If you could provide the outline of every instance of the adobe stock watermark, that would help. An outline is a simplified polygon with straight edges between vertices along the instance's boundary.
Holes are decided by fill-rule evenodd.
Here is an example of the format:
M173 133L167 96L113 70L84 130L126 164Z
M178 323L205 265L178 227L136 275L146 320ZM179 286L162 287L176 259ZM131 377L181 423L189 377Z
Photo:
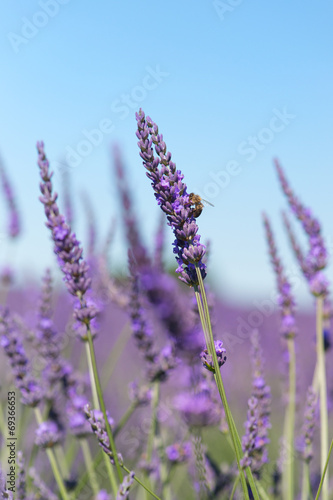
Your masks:
M227 17L230 13L234 12L235 9L242 4L243 4L244 0L224 0L226 1L218 0L214 0L213 5L214 9L218 16L221 21L224 21L227 14Z
M254 135L247 136L247 139L239 143L237 147L237 153L249 163L253 162L259 153L263 151L273 141L277 134L282 133L297 116L288 111L286 106L281 108L273 108L272 115L266 126L262 128ZM210 201L219 196L221 192L229 185L233 178L237 177L243 171L242 160L233 159L227 162L226 166L222 169L218 171L210 171L208 175L212 181L206 183L201 189L193 190L203 198L207 198Z
M145 69L146 73L139 84L134 86L129 92L122 94L112 101L111 105L112 117L107 117L103 118L98 122L97 126L91 129L83 129L81 133L83 137L75 146L66 146L65 159L64 163L58 162L53 162L61 172L65 168L75 168L81 164L83 160L89 156L95 148L100 146L103 142L106 136L111 134L116 128L115 122L117 118L121 120L125 119L139 107L140 103L146 99L149 93L156 89L166 78L170 76L170 73L162 70L158 64L153 67L147 65Z
M18 53L22 46L26 46L29 42L37 36L41 29L45 28L51 19L57 16L60 11L61 6L68 4L71 0L40 0L38 3L40 10L38 10L32 15L30 19L26 17L21 17L22 24L19 33L11 32L7 33L7 37L14 52Z

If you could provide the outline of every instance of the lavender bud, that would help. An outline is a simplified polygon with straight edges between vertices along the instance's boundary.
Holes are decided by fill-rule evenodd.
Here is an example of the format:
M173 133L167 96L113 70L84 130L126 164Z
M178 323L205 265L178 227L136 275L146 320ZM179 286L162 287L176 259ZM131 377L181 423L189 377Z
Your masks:
M219 369L223 366L227 359L226 353L226 349L224 348L223 347L223 342L219 340L215 341L214 342L215 348ZM200 357L204 367L208 370L214 373L215 369L213 360L212 355L209 355L208 350L207 348L201 352Z

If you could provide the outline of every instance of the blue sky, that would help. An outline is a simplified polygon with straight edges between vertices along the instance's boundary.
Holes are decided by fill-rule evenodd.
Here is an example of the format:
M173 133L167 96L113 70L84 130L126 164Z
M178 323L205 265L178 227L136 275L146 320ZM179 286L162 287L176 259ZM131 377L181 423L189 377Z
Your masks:
M84 190L89 193L96 214L100 242L105 237L111 217L119 215L117 192L110 170L110 145L117 141L122 148L143 231L148 244L152 244L159 211L138 154L134 113L141 105L158 125L176 164L183 172L189 189L201 194L216 206L206 208L198 221L203 240L212 240L212 253L208 271L217 290L229 301L251 302L254 297L265 298L274 292L275 284L267 256L261 221L262 209L271 216L281 254L289 272L295 274L294 263L280 220L280 210L286 206L272 164L273 157L278 156L294 189L322 222L324 235L333 248L332 189L332 116L333 36L331 26L333 4L329 2L280 1L276 2L229 0L225 2L120 2L64 0L16 1L15 5L7 0L3 3L0 21L2 74L1 81L0 151L16 193L24 227L21 239L15 245L2 239L0 259L17 267L25 275L39 276L46 265L55 263L39 197L35 142L43 138L54 169L56 188L61 191L60 163L67 155L75 198L76 232L85 241L85 221L79 194ZM112 257L116 266L125 267L122 233L119 225ZM5 231L5 204L1 203L0 230ZM309 300L303 285L296 290L301 302ZM166 256L173 260L170 233Z

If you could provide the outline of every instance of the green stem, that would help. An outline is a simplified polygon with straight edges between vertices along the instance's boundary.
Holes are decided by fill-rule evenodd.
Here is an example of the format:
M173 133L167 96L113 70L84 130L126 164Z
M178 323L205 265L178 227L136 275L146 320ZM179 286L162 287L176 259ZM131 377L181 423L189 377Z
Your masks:
M50 448L46 448L46 452L53 472L54 477L57 483L61 496L63 500L70 500L70 497L66 489L57 464L53 450ZM35 413L36 419L39 425L43 422L42 416L40 411L39 408L35 408Z
M157 412L160 394L160 382L155 382L153 386L152 409L151 423L149 432L148 437L147 443L146 458L148 464L152 461L152 457L154 445L154 442L157 430ZM147 481L149 482L147 474L146 476ZM147 494L145 498L148 498Z
M114 429L113 434L115 438L120 432L126 424L127 422L138 406L137 403L132 403L126 411L124 415L123 415Z
M304 461L303 468L302 487L301 500L307 500L309 499L310 491L310 474L309 465L306 461L305 463Z
M233 500L234 496L235 493L240 480L240 476L238 475L235 480L233 486L231 493L230 498L229 500Z
M327 402L326 374L323 335L323 297L317 297L316 329L317 341L317 355L318 377L319 384L320 406L320 430L321 452L321 473L323 474L325 468L328 451L328 425ZM329 496L328 485L329 478L328 465L325 479L322 486L322 500L328 500Z
M295 408L296 386L296 367L295 350L294 339L290 337L287 341L289 356L289 399L288 403L285 434L286 446L286 451L287 455L284 467L283 476L284 490L286 499L290 500L294 500L294 440L295 418Z
M87 439L83 438L79 440L84 459L85 464L87 470L89 474L91 486L94 494L96 497L99 491L99 487L97 477L95 472L91 454L89 446Z
M91 382L94 405L97 409L101 409L104 417L107 434L108 436L113 457L117 470L120 482L122 482L123 478L119 463L118 457L110 425L107 417L106 410L98 373L93 341L91 332L89 327L87 327L87 335L89 346L89 350L87 350L88 360L88 364L90 358L92 367ZM110 462L109 457L104 453L104 458L109 474L110 480L114 495L116 497L118 488L113 469Z
M224 408L236 458L245 499L249 500L249 495L244 472L240 464L240 461L242 457L241 448L241 444L239 436L230 411L225 392L220 369L215 369L215 373L214 376ZM214 367L218 368L218 362L215 349L208 305L203 281L200 270L196 265L196 270L202 299L205 318L205 325L203 324L203 329L207 324L208 330L209 341L207 348L211 347L211 353L213 360ZM259 500L259 498L251 471L248 466L246 470L253 496L255 500Z
M325 480L325 478L328 468L329 461L333 446L333 441L332 439L331 443L326 461L325 460L325 465L321 479L318 489L317 494L315 498L315 500L318 500L319 498L322 487Z

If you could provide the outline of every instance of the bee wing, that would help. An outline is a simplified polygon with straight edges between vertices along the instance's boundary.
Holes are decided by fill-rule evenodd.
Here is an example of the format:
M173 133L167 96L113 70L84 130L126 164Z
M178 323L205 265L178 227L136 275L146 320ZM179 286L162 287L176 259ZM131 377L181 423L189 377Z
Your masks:
M210 205L210 206L214 207L214 205L210 202L208 200L202 199L202 201L206 204Z

